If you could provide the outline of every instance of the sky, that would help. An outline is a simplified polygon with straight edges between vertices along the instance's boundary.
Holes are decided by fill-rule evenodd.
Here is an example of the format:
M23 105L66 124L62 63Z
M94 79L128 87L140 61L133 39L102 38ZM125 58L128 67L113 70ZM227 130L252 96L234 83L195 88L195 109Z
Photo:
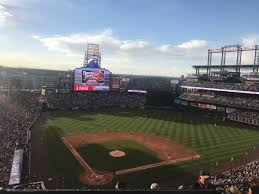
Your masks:
M177 76L194 73L192 65L207 65L207 53L209 48L218 48L225 45L252 45L259 44L259 27L258 22L259 14L258 10L259 1L255 0L219 0L215 1L195 0L56 0L0 0L0 65L4 66L62 70L74 69L83 65L84 53L88 43L99 44L102 56L102 67L109 69L114 73L171 76ZM242 60L244 64L253 63L253 52L244 52ZM235 63L235 54L228 54L226 63ZM220 55L214 55L212 64L220 64Z

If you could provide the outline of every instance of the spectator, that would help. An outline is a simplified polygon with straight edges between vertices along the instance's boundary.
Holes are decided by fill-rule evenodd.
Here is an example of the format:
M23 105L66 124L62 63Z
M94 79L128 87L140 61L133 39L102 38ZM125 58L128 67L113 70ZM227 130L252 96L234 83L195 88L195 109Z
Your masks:
M254 176L250 181L249 183L250 183L248 190L248 193L251 194L255 194L259 193L259 177Z
M240 190L239 192L239 189L235 186L231 185L233 186L231 186L225 190L226 194L242 194Z
M158 184L159 183L152 183L150 187L151 190L159 190L160 188Z
M118 191L126 189L126 184L123 182L118 181L115 186L115 189Z
M215 189L214 185L210 182L210 177L209 173L205 170L201 170L200 172L198 181L197 181L192 185L191 185L190 189L193 190L200 190Z

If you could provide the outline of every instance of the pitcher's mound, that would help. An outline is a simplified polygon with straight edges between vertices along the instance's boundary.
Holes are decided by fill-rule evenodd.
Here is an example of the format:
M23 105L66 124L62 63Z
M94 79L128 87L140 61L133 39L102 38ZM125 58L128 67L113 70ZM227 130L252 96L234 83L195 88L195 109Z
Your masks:
M109 154L110 156L115 157L122 157L126 155L125 152L118 150L114 150L115 151L111 151Z

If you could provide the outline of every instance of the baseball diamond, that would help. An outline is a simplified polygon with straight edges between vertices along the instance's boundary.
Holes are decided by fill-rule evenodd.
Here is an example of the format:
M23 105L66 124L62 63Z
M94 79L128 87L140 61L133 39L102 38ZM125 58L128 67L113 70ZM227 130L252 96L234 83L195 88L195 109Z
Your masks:
M64 143L85 169L85 174L92 174L96 177L99 176L95 173L93 168L97 168L97 170L104 170L109 171L116 170L115 175L120 175L165 165L174 164L177 160L181 161L199 157L197 153L184 147L184 146L177 144L171 140L167 140L163 138L137 133L132 134L123 132L111 132L113 131L103 132L100 132L81 134L64 137L61 139ZM127 153L126 157L120 160L109 157L109 147L112 148L114 147L121 148ZM101 143L106 141L106 150L104 144L95 145L91 143ZM89 144L81 143L85 139ZM103 175L107 174L107 171L100 174ZM146 147L147 147L155 153L150 152ZM94 166L90 167L89 162ZM120 141L112 141L114 140L122 140ZM107 146L107 142L111 144ZM79 153L75 150L78 149ZM84 162L82 158L85 158ZM141 145L142 143L145 147Z

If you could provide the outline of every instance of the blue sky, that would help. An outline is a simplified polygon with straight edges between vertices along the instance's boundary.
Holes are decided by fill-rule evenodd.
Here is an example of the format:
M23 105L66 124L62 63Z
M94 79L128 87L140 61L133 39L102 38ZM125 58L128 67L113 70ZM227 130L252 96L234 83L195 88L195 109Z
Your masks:
M123 73L176 76L193 72L192 65L206 65L207 49L230 44L242 44L246 45L259 44L259 24L257 26L259 1L219 0L215 1L195 0L56 0L0 0L0 65L22 67L56 69L66 70L81 66L83 62L84 51L87 43L97 43L101 46L103 66L116 73ZM250 63L252 59L251 52L243 56L244 63ZM235 55L230 55L228 59L229 63L233 62ZM219 56L215 56L215 63L219 60Z

